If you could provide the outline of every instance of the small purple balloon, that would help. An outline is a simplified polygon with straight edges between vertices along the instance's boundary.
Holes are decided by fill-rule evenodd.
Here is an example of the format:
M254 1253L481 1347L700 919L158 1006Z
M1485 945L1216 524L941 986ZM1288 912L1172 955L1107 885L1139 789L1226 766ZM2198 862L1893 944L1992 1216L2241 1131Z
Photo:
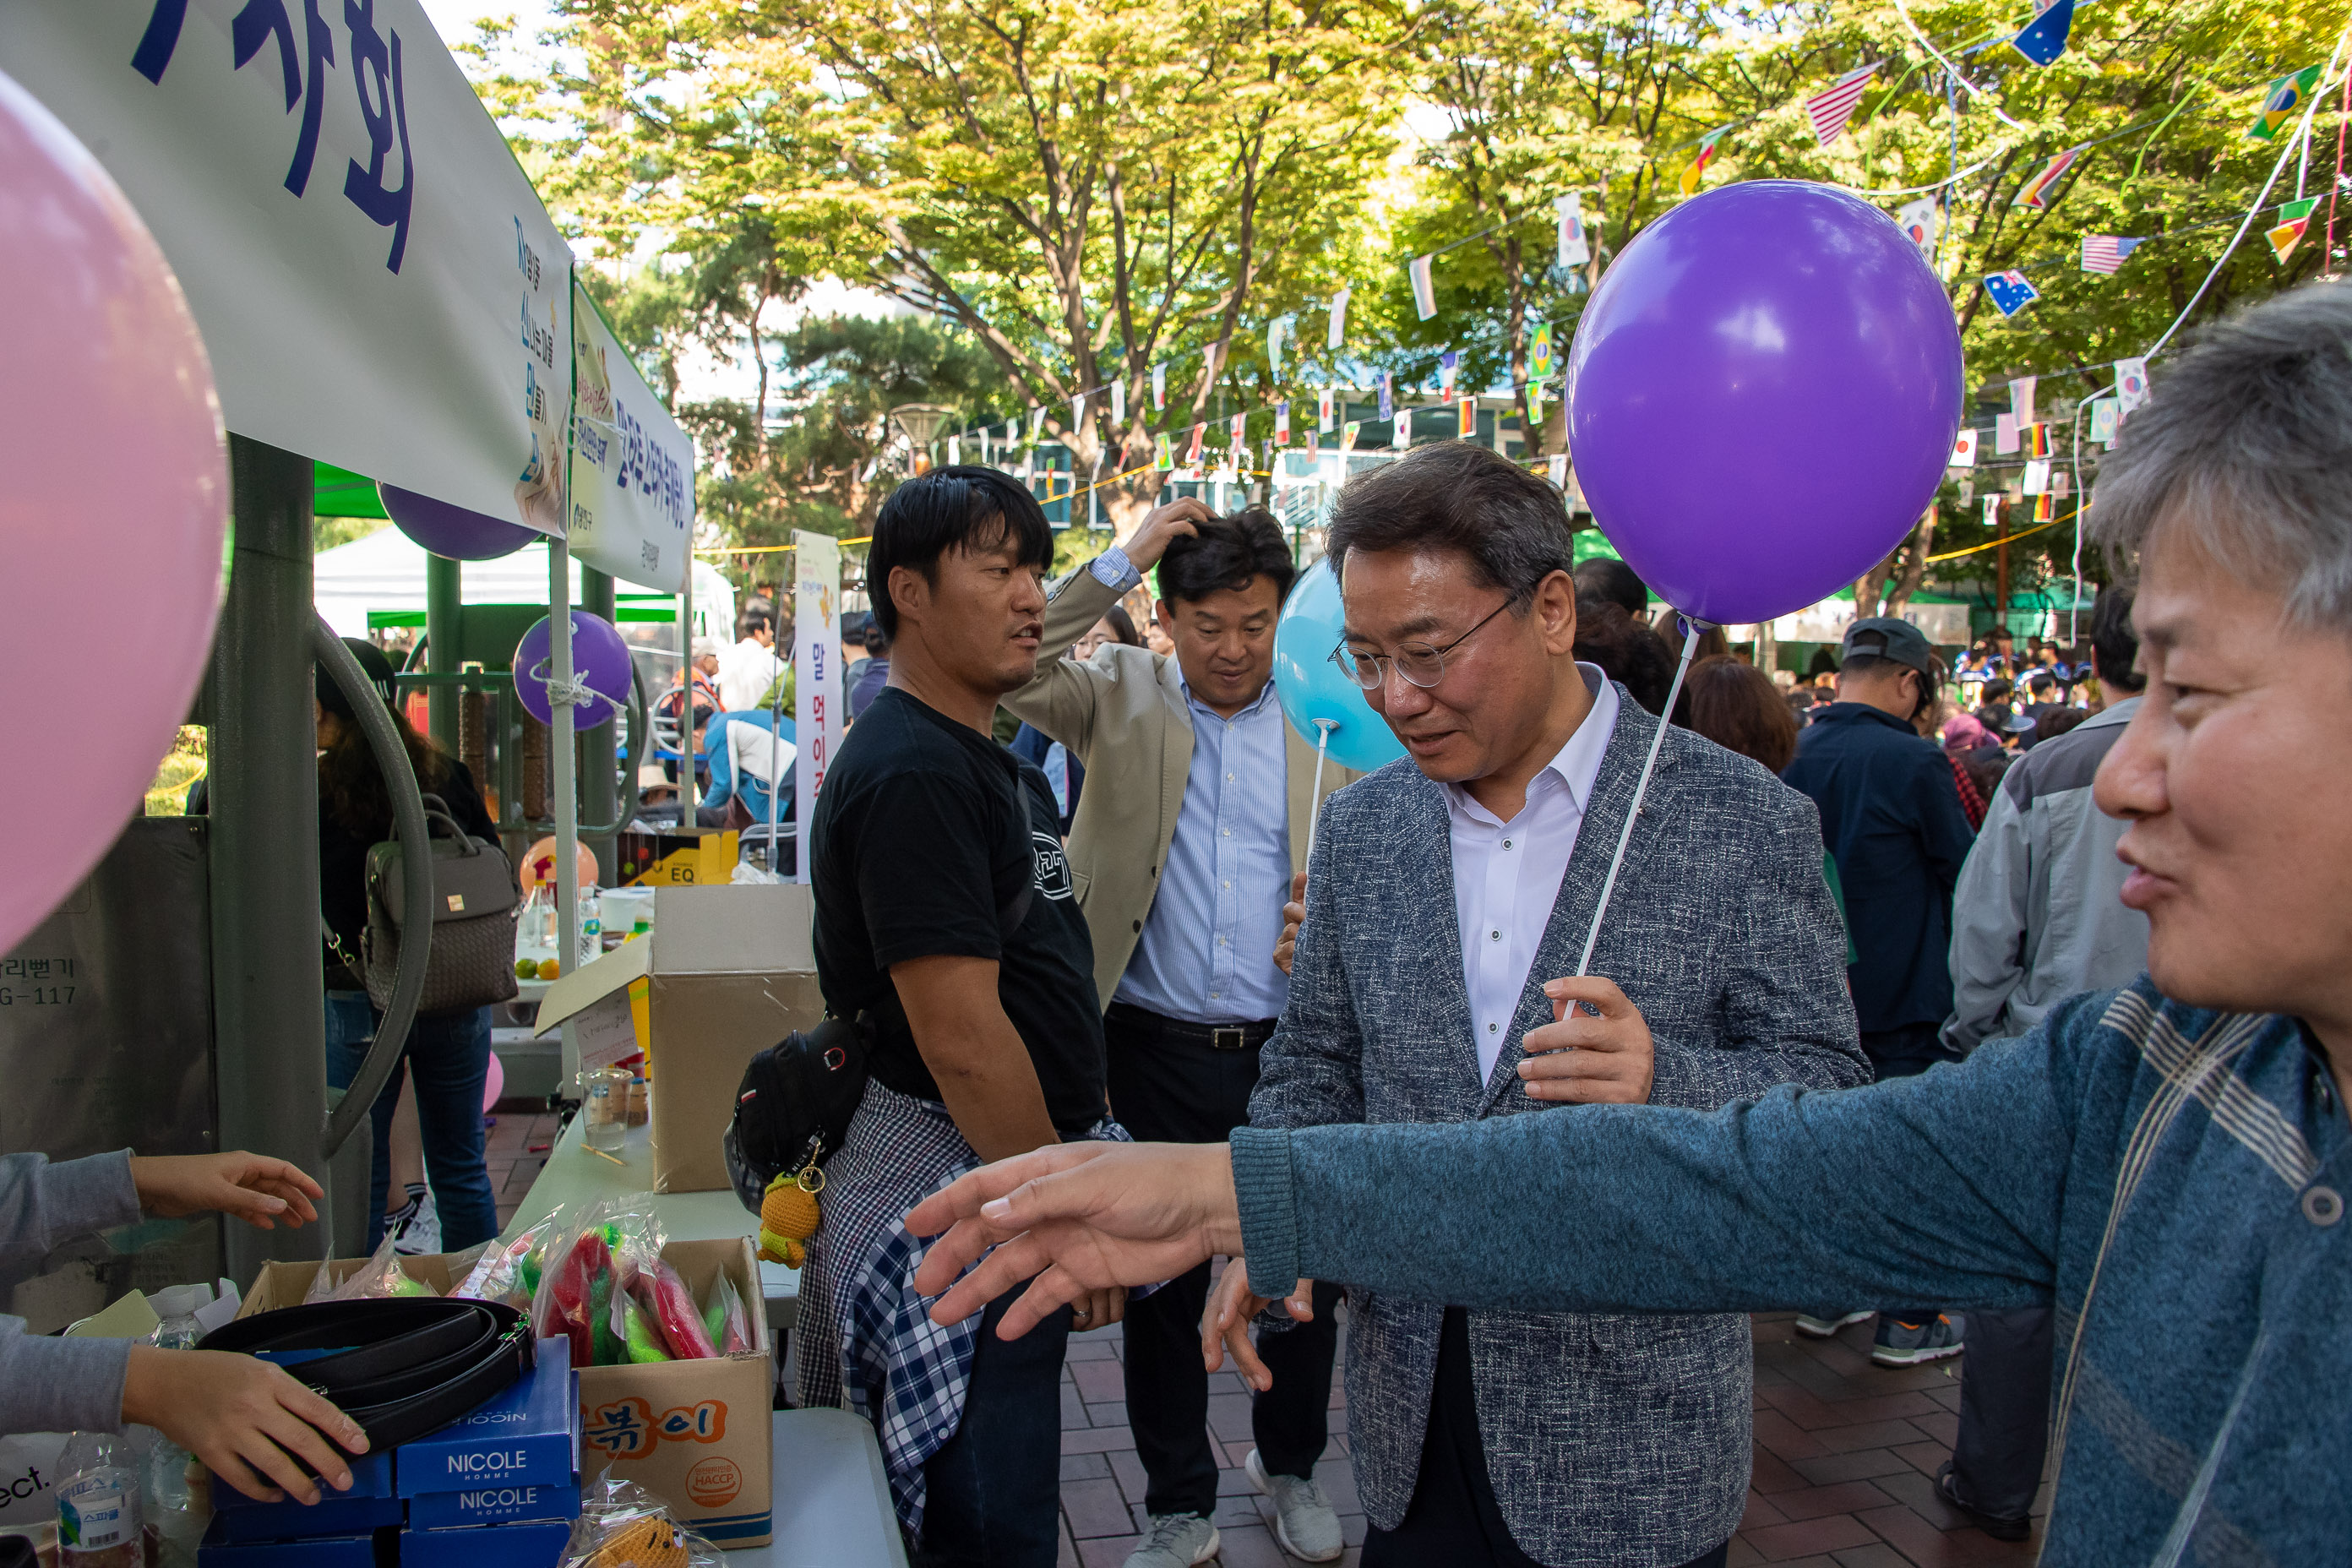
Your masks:
M574 726L577 731L592 730L608 722L627 704L632 685L632 659L627 644L614 625L585 610L572 609L572 657L575 677L590 688L596 697L574 709ZM516 647L513 668L517 694L526 710L542 723L551 723L551 710L545 689L551 668L551 616L541 618L526 632Z
M1920 252L1885 213L1848 193L1811 183L1767 181L1727 185L1691 198L1642 232L1612 264L1583 312L1568 361L1568 430L1577 479L1601 530L1654 592L1685 614L1719 624L1760 622L1813 605L1892 553L1933 498L1948 466L1961 414L1964 373L1958 328L1942 286Z
M463 561L485 561L503 557L545 537L520 524L464 509L385 482L378 484L379 495L387 514L408 538L435 554Z

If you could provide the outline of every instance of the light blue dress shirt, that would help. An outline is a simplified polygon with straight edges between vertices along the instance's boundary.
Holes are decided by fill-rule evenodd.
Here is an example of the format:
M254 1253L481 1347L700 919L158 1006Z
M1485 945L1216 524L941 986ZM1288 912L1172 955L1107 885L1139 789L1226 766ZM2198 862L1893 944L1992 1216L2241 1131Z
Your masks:
M1272 963L1290 883L1285 722L1270 680L1257 700L1228 721L1184 690L1194 738L1183 799L1152 906L1114 1000L1168 1016L1209 1026L1250 1022L1278 1017L1286 998L1287 977Z

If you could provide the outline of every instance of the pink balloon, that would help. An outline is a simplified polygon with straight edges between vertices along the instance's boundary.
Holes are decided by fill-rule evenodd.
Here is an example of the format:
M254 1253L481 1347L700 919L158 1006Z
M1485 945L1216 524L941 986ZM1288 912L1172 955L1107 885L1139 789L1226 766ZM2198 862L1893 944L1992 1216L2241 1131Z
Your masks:
M14 947L92 869L141 805L203 677L221 598L228 493L223 427L205 352L171 267L120 188L72 134L11 79L0 74L0 342L6 343L6 374L0 377L0 536L7 552L0 580L0 736L8 737L12 765L0 772L0 820L21 825L0 883L0 952ZM105 679L103 722L89 723L89 647L110 635L128 651ZM28 760L69 742L74 787L65 790Z
M490 1112L501 1097L504 1086L504 1073L502 1062L494 1050L488 1059L482 1110L486 1113Z
M527 896L534 888L544 885L552 890L557 881L556 837L550 834L530 846L517 868L520 890ZM599 878L599 866L593 852L586 844L575 844L576 884L583 888L596 885Z

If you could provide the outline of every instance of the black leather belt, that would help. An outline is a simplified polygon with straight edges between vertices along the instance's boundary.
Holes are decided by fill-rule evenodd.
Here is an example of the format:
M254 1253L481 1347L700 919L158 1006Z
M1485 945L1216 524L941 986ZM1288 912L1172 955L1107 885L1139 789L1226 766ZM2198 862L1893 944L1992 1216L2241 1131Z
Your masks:
M1268 1019L1236 1025L1207 1026L1171 1017L1124 1003L1114 1003L1107 1012L1107 1019L1121 1027L1138 1032L1150 1038L1195 1045L1220 1051L1236 1051L1257 1048L1277 1030L1279 1019Z
M287 1367L292 1376L333 1403L363 1429L373 1451L400 1445L429 1434L498 1394L533 1364L536 1344L523 1313L508 1305L461 1299L394 1299L317 1303L262 1312L226 1324L200 1340L196 1349L245 1352L318 1350L334 1352Z

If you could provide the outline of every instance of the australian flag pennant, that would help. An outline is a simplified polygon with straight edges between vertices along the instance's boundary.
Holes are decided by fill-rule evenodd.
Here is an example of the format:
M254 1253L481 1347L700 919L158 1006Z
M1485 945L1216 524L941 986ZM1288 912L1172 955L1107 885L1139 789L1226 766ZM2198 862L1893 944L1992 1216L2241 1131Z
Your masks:
M2075 0L2056 0L2039 11L2035 18L2011 38L2012 47L2037 66L2049 66L2066 50Z
M1987 295L2004 317L2011 317L2038 299L2038 291L2020 270L2009 270L1986 276L1982 280Z

